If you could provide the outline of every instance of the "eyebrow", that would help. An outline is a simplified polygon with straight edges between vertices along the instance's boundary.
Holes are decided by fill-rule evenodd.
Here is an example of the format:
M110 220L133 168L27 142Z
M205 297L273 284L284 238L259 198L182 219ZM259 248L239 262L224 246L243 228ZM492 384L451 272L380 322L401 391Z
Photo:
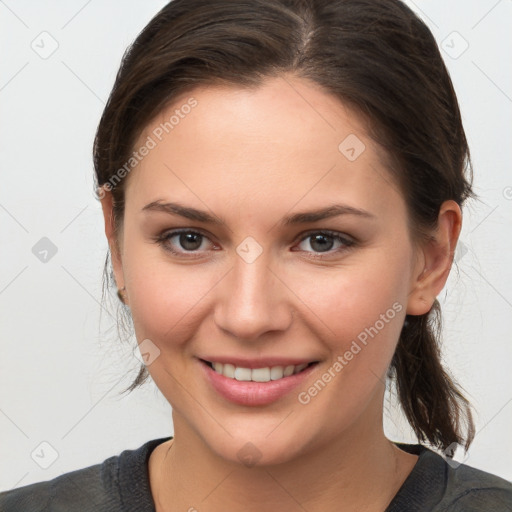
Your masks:
M365 210L342 204L336 204L324 208L303 212L296 213L284 217L279 223L284 226L311 223L341 215L354 215L365 218L372 219L376 219L375 215ZM214 225L221 225L225 226L226 222L221 218L208 212L191 207L185 206L176 202L171 202L153 201L142 208L142 211L157 211L177 215L191 220Z

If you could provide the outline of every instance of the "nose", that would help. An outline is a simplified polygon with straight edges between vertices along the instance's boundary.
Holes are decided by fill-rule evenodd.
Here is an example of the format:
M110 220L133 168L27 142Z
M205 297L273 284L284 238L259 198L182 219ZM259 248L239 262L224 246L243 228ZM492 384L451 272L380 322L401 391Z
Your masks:
M266 334L271 332L286 331L292 323L292 312L294 308L291 300L293 294L286 284L284 277L277 269L271 268L269 258L263 253L254 261L250 263L235 255L234 266L220 283L214 317L216 325L225 332L238 339L248 341L256 341Z

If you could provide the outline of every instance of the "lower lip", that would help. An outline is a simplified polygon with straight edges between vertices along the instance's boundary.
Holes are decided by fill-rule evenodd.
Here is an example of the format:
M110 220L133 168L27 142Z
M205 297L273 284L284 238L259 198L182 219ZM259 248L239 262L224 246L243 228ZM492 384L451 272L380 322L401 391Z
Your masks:
M203 362L199 361L201 367L207 379L216 391L223 397L231 402L239 405L252 406L260 406L269 404L276 401L286 395L304 381L317 367L318 363L312 365L299 373L273 381L264 382L244 381L228 378L214 371L210 366Z

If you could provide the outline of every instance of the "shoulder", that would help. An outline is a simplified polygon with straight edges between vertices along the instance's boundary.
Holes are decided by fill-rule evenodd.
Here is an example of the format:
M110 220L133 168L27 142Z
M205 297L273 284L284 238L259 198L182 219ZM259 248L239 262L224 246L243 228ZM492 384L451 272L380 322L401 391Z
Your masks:
M434 451L419 445L406 445L397 443L402 450L419 455L417 463L388 508L386 512L400 512L410 510L440 512L512 512L512 483L495 475L472 467L468 465L445 459Z
M105 506L112 506L112 497L116 494L113 488L108 489L108 482L101 477L110 474L109 467L115 465L115 461L107 458L103 463L66 473L51 480L35 483L0 493L0 510L7 512L21 511L28 512L40 512L64 510L67 505L68 510L94 510L93 506L98 510L107 510Z
M0 511L5 512L68 512L72 511L89 512L138 510L142 512L153 510L147 474L147 461L152 450L168 437L149 441L137 449L124 451L119 455L109 457L101 463L66 473L51 480L35 483L0 493Z
M487 511L512 512L512 483L495 475L464 464L451 466L444 461L447 466L446 489L445 498L440 505L439 511L462 512L476 512Z

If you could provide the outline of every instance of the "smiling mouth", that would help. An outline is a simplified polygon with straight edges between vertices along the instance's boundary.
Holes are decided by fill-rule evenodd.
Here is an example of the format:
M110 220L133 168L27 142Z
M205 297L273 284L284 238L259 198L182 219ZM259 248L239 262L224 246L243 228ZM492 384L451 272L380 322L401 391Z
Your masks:
M202 362L211 368L217 373L227 378L239 381L266 382L274 381L295 375L304 371L311 366L318 364L318 360L310 363L305 363L298 365L277 366L257 368L246 368L237 366L233 364L227 363L212 362L201 359Z

